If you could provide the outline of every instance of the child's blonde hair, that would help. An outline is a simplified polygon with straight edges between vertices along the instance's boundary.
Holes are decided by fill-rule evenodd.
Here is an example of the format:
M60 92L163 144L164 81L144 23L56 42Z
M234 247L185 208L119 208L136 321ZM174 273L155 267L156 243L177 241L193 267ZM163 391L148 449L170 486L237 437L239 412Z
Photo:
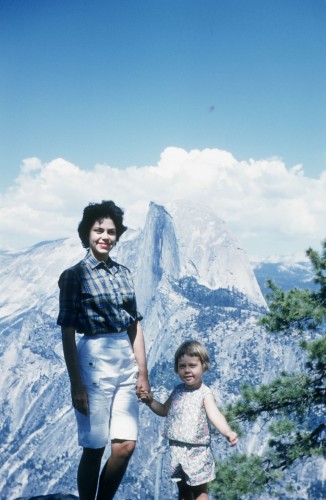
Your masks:
M203 371L207 371L210 367L210 359L207 351L205 347L199 341L195 341L189 340L191 341L186 341L181 345L180 345L175 354L174 359L174 369L177 374L178 370L178 364L179 360L182 356L186 355L199 358L203 367Z

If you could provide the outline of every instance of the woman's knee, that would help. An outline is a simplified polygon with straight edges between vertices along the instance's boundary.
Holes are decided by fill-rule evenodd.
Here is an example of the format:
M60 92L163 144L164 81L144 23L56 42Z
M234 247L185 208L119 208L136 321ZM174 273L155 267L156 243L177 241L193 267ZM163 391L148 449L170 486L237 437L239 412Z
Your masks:
M129 441L113 440L111 443L111 455L121 458L128 459L130 458L134 451L136 446L136 441Z

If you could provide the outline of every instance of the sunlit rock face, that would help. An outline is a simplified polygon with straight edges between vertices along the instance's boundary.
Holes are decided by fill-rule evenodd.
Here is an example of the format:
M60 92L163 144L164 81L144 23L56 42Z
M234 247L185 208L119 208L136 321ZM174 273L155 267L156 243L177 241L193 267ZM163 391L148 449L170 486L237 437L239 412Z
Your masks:
M79 498L74 495L56 493L58 494L43 495L39 496L27 497L20 497L16 500L76 500Z
M247 382L257 385L273 378L282 370L299 370L303 364L300 351L291 339L276 336L272 338L257 325L257 321L266 308L266 304L245 251L223 221L206 209L182 201L163 206L151 203L144 229L136 231L129 230L121 239L112 257L129 267L133 273L139 308L144 316L143 324L151 383L156 397L164 401L177 380L172 368L174 352L181 342L189 338L201 340L207 346L211 359L211 370L205 374L205 382L212 387L219 405L223 406L238 397L240 385ZM58 308L58 277L62 271L82 258L85 252L77 238L50 242L44 242L18 254L0 253L0 349L2 373L0 380L1 443L0 466L0 500L40 498L76 498L76 471L80 455L70 401L69 384L62 353L60 331L56 323ZM162 437L163 419L152 414L146 406L141 406L139 442L117 497L120 500L168 499L176 497L176 488L169 478L169 460L167 444ZM322 498L320 484L324 462L319 462L309 472L306 464L296 472L298 491L309 493L309 488L314 488L314 498ZM266 444L265 430L257 434L248 433L241 441L238 450L260 453ZM222 458L231 453L228 445L214 433L212 446L217 457ZM282 498L310 498L287 493ZM262 268L260 263L260 277L262 281ZM292 283L296 285L294 273Z

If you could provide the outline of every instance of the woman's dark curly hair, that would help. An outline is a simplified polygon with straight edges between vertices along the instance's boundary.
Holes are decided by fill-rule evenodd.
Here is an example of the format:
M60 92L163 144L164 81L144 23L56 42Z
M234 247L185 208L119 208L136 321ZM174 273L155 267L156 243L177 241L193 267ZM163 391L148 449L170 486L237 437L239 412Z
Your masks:
M89 203L89 205L84 208L82 220L80 222L78 226L78 233L84 248L89 248L89 240L90 230L96 221L101 221L105 218L110 218L114 222L116 229L116 240L118 241L120 237L127 229L127 227L123 225L123 217L124 213L122 209L115 205L113 201L104 200L100 203Z

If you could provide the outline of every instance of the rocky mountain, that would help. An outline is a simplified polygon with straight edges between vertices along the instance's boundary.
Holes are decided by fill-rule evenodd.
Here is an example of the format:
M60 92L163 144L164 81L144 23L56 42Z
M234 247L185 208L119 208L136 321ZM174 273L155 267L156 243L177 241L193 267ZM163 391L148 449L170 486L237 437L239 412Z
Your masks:
M151 381L155 395L163 401L177 381L173 368L173 355L179 344L189 338L200 339L207 347L211 357L211 370L205 374L206 383L212 386L218 402L221 406L237 398L242 382L257 384L268 381L282 370L298 370L304 362L294 340L270 336L257 325L257 319L266 309L266 303L246 254L224 223L205 208L182 202L163 206L151 204L143 231L127 231L117 246L115 258L132 269L140 309L144 315L143 322ZM61 271L81 259L85 253L78 240L74 238L41 243L20 253L0 253L0 350L2 373L0 380L0 435L1 443L0 466L0 500L6 500L51 494L76 495L75 475L80 453L77 443L74 417L70 403L69 385L62 353L60 331L56 324L58 305L57 281ZM117 496L119 500L164 500L176 497L176 487L169 480L169 461L166 443L161 436L163 421L142 404L139 442L126 476ZM282 498L309 498L312 487L317 492L313 498L322 498L319 472L323 466L312 462L295 472L296 489ZM223 457L228 454L249 451L259 453L265 445L266 435L253 428L237 448L231 450L221 438L214 434L213 445L216 456Z
M252 261L251 264L256 277L257 281L264 296L269 292L266 286L267 279L271 279L281 288L285 291L295 287L303 289L309 289L313 290L315 286L313 279L313 273L310 261L304 259L292 262L288 260L276 259L263 261Z

